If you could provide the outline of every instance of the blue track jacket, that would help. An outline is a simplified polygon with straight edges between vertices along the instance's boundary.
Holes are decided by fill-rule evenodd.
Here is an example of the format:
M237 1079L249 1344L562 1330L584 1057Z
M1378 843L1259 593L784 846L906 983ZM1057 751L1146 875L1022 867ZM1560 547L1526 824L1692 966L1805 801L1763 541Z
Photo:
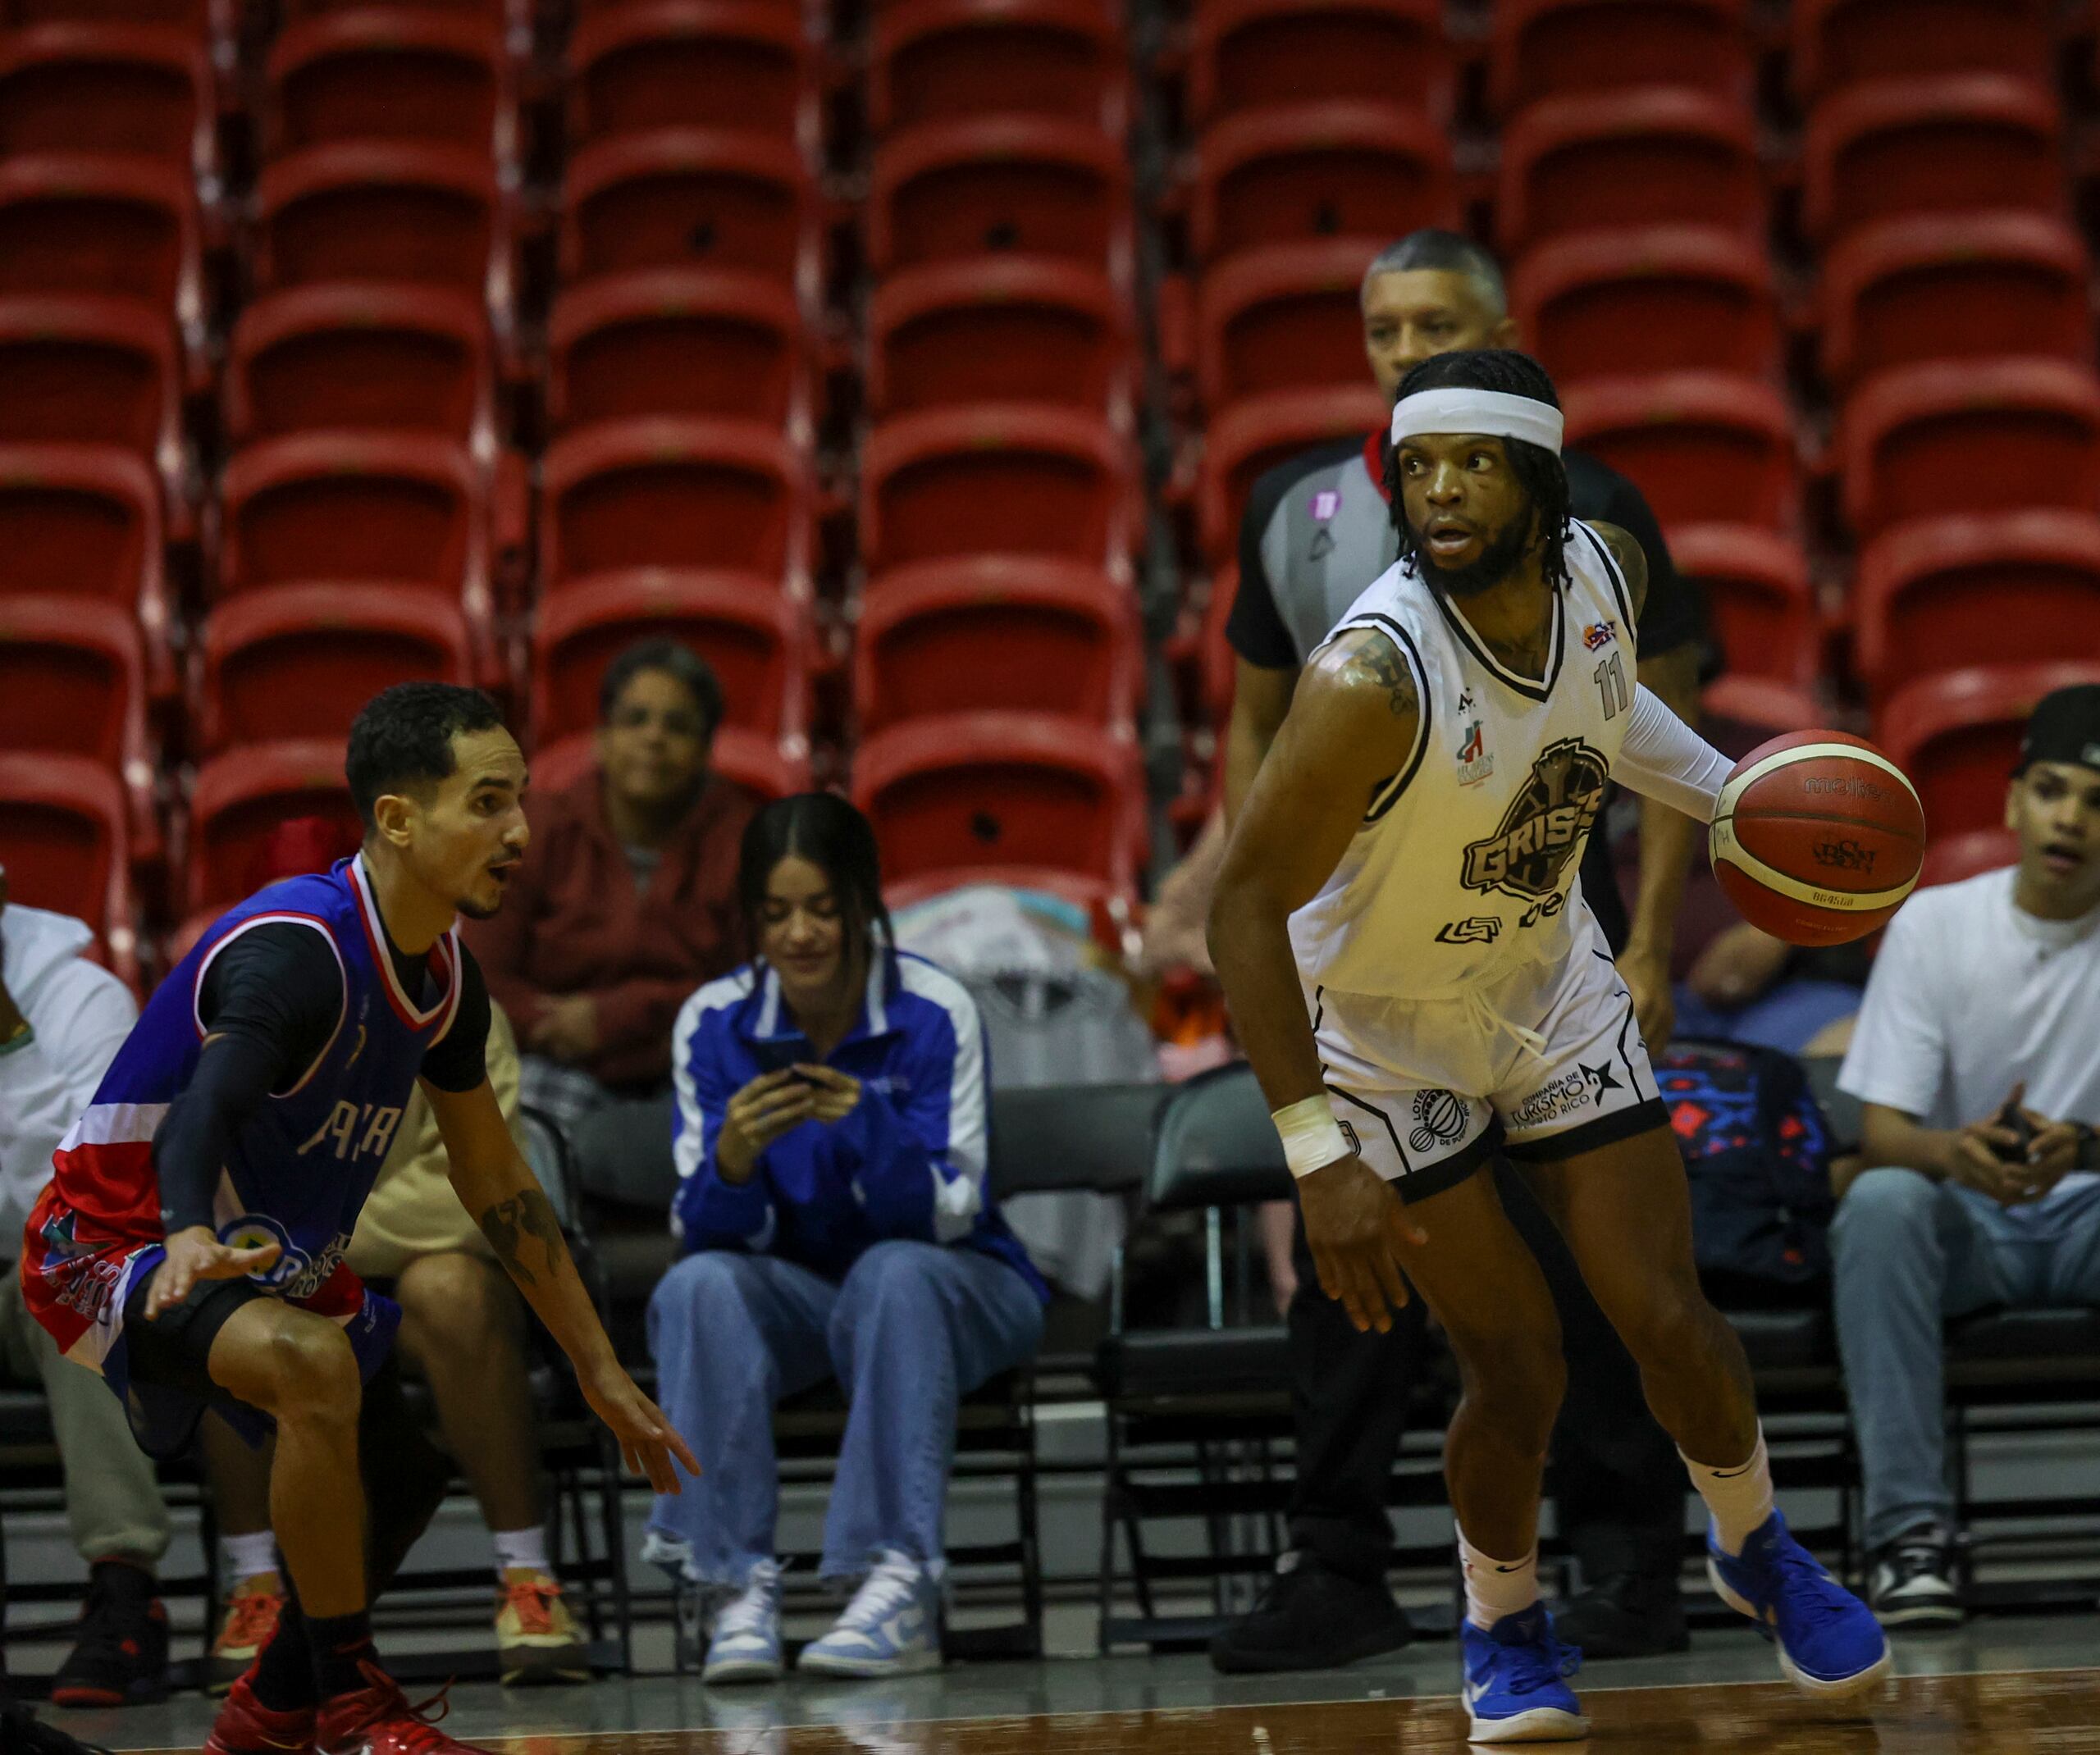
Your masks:
M671 1217L687 1251L728 1247L778 1255L836 1281L875 1242L902 1238L970 1247L1008 1262L1046 1302L1048 1290L988 1194L988 1055L976 1005L960 982L923 958L886 948L871 969L859 1019L824 1062L861 1081L862 1096L853 1112L833 1125L806 1120L760 1153L751 1179L738 1187L719 1175L714 1146L729 1099L765 1071L819 1059L782 1000L776 973L751 964L702 987L686 1001L675 1026L673 1153L682 1182Z

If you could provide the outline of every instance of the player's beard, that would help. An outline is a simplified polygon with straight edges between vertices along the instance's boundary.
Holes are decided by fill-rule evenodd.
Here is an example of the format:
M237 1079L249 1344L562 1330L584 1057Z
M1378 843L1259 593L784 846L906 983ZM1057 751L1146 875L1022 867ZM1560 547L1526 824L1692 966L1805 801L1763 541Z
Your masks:
M1527 513L1512 517L1504 528L1483 545L1481 551L1472 560L1449 568L1438 562L1418 537L1416 549L1423 579L1434 589L1453 599L1473 599L1506 580L1522 562L1529 546L1532 519Z

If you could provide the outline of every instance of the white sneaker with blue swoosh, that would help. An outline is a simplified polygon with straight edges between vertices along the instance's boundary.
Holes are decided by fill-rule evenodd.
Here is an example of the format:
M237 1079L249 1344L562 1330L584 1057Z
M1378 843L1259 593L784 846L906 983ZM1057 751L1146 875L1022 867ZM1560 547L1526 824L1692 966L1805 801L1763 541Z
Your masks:
M1468 1742L1478 1744L1570 1741L1585 1738L1590 1726L1565 1679L1580 1667L1580 1651L1562 1644L1554 1637L1550 1615L1541 1602L1519 1613L1504 1616L1485 1631L1468 1621L1460 1626L1463 1675L1463 1698L1469 1716Z
M833 1627L801 1653L797 1666L804 1673L845 1678L877 1677L937 1669L942 1662L940 1640L941 1591L939 1583L918 1563L894 1551L883 1554Z

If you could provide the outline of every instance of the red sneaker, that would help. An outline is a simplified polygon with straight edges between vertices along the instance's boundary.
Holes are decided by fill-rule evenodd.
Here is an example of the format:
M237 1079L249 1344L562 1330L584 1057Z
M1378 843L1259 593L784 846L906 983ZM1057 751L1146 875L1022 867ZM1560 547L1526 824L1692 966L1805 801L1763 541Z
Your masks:
M262 1706L253 1693L253 1667L233 1683L217 1714L203 1755L311 1755L315 1748L316 1710L310 1707L286 1712L275 1712Z
M446 1688L422 1703L411 1705L398 1684L374 1662L364 1662L358 1666L367 1686L322 1703L315 1731L315 1748L326 1755L487 1755L485 1752L459 1742L435 1728L449 1709Z

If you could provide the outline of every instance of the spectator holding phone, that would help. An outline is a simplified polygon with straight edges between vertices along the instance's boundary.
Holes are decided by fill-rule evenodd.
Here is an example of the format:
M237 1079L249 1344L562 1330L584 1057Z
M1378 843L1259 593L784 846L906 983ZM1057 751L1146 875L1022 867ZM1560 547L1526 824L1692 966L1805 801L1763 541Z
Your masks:
M675 1160L682 1180L671 1221L687 1250L653 1295L647 1323L663 1411L701 1460L702 1478L655 1502L644 1557L678 1568L704 1592L707 1682L771 1680L783 1671L772 1410L778 1399L836 1378L851 1405L825 1527L823 1575L858 1588L835 1626L801 1654L805 1672L869 1677L932 1668L940 1661L943 1511L961 1395L1029 1357L1039 1341L1047 1289L986 1192L988 1076L981 1022L962 984L926 960L896 950L883 901L873 828L844 799L812 792L774 802L753 818L742 839L737 894L751 962L693 993L678 1016L673 1042Z
M1988 1307L2100 1303L2100 684L2057 691L2034 709L2008 794L2006 822L2019 836L2018 865L1915 894L1893 919L1872 974L1840 1084L1864 1103L1863 1170L1844 1189L1832 1237L1838 1335L1863 1463L1873 1606L1886 1625L1953 1623L1964 1614L1953 1571L1953 1502L1944 1473L1942 1333L1944 1321Z

